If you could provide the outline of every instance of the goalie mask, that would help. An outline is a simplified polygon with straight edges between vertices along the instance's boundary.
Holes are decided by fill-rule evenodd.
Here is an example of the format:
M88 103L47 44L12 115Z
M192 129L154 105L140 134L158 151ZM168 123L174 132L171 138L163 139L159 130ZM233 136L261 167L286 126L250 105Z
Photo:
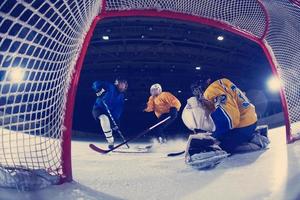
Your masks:
M193 95L195 96L199 99L202 99L204 93L207 88L210 84L211 83L211 79L209 78L204 80L205 79L198 80L191 84L191 87L190 85Z

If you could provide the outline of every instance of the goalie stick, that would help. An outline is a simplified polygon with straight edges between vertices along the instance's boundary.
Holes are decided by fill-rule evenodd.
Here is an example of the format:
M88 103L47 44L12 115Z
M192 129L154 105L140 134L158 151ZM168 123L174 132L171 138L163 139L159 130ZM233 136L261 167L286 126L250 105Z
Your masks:
M153 129L165 122L171 118L171 116L168 116L168 117L154 125L147 129L143 131L137 135L128 139L112 148L113 149L105 150L98 147L93 144L90 144L89 147L95 151L96 151L102 154L106 154L126 144L130 141L137 139L151 131Z

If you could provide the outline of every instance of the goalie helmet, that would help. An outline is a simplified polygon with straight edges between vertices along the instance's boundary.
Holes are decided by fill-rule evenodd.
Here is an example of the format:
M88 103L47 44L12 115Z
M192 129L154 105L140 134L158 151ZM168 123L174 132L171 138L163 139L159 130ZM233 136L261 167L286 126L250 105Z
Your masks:
M160 84L156 83L157 84L153 84L150 89L150 93L152 96L156 96L160 94L161 94L162 90L162 88Z
M190 87L192 91L193 95L201 99L203 95L203 94L207 88L210 84L211 82L211 78L206 78L208 79L201 79L193 82Z

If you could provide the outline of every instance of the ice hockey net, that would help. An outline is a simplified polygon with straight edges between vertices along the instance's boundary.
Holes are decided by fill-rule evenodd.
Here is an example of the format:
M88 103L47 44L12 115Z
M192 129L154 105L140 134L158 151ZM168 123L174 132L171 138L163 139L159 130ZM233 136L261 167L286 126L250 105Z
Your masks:
M0 126L0 186L15 187L21 190L29 190L44 187L50 184L56 184L72 179L70 158L70 140L65 134L68 127L64 126L66 114L66 107L67 95L76 63L84 41L94 19L98 15L101 8L100 0L78 0L74 1L56 0L27 0L23 1L11 0L0 1Z
M101 19L117 16L136 16L163 17L181 20L191 21L221 28L246 37L260 44L271 64L274 74L279 76L284 83L281 95L287 130L287 141L291 142L298 138L296 134L299 130L300 112L300 75L300 17L299 0L267 0L263 1L255 0L149 0L50 0L5 0L0 2L0 160L0 186L17 187L23 189L33 189L42 182L44 186L64 182L72 179L70 153L70 141L72 114L76 90L83 59L91 36L96 23Z

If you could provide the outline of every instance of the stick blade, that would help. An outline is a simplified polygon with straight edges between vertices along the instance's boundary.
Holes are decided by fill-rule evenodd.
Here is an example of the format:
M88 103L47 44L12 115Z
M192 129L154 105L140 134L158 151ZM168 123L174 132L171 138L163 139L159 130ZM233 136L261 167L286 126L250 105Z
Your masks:
M168 157L172 157L184 154L185 152L186 151L182 151L178 152L172 153L167 154Z
M109 150L105 150L100 148L93 144L89 144L89 147L93 150L97 152L102 154L106 154L107 153L111 151Z

